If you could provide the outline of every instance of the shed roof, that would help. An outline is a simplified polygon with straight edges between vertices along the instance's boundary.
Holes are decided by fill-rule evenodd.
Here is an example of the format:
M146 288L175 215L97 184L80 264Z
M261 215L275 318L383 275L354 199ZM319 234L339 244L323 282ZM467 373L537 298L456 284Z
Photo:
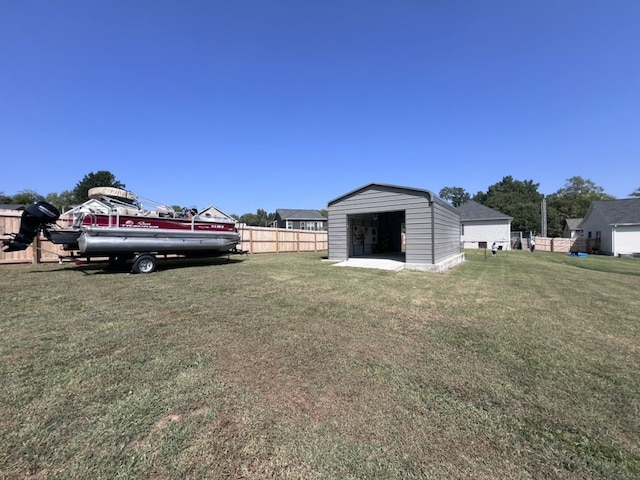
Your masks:
M628 198L630 199L612 200L604 200L592 202L586 215L585 219L590 215L591 211L597 211L609 225L618 224L640 224L640 198Z
M327 220L318 210L294 209L277 209L276 214L280 216L281 219L286 220Z
M434 202L434 201L459 213L455 208L429 190L403 186L373 182L356 189L347 193L328 202L328 206L330 206L352 196L374 188L378 188L395 191L398 193L403 193L413 195L423 196L429 199L429 201Z
M499 220L511 220L513 218L496 210L474 201L469 201L457 207L460 212L461 221Z
M347 193L328 202L328 206L329 205L336 203L346 198L370 189L376 187L383 187L383 188L401 191L402 190L415 194L425 195L431 198L431 197L436 196L428 190L414 188L388 184L378 183L374 182L363 186Z

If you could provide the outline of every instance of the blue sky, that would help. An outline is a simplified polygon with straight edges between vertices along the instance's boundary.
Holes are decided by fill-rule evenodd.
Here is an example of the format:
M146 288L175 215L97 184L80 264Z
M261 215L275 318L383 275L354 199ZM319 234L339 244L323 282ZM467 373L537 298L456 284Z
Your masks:
M461 187L474 195L507 176L539 183L541 194L555 193L573 175L591 180L610 194L623 199L640 186L640 2L636 0L437 1L319 0L205 0L0 0L0 192L9 195L28 189L43 194L70 190L88 173L107 169L136 194L172 205L204 207L213 204L230 214L282 208L324 209L329 201L373 181L438 191L444 187Z

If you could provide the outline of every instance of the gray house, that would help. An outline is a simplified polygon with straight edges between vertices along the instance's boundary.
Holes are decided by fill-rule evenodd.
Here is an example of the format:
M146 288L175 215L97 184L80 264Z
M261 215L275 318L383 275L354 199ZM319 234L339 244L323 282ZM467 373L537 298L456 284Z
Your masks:
M404 261L407 268L436 271L442 271L465 260L460 245L460 215L458 210L428 190L384 184L371 183L328 202L329 223L328 246L329 260L344 261L354 257L373 256L390 257Z
M488 248L495 242L502 250L510 250L511 246L510 241L512 217L474 201L470 201L457 207L460 213L461 227L460 225L461 240L463 248Z
M327 230L327 219L317 210L291 209L277 209L275 215L275 219L272 223L271 226L275 228L308 230L321 231Z
M626 255L640 256L640 198L630 198L628 199L593 201L579 227L582 231L582 236L588 239L596 239L599 244L598 248L601 253L615 256Z

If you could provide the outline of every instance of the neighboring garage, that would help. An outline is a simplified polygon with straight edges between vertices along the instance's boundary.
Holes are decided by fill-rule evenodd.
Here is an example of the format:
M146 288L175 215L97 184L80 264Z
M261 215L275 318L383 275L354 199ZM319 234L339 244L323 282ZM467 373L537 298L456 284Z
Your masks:
M428 190L375 183L371 183L328 202L328 245L330 261L345 261L351 258L392 258L404 262L406 268L435 271L442 271L464 261L464 255L461 251L460 232L460 212Z

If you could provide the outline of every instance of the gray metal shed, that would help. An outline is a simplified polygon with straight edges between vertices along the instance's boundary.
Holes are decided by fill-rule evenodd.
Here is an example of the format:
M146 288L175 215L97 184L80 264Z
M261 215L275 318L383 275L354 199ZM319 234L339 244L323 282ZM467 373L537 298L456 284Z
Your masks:
M435 271L442 271L464 261L460 240L460 214L458 210L428 190L376 183L371 183L328 202L328 248L330 261L345 261L350 258L365 257L376 257L401 259L407 268Z

